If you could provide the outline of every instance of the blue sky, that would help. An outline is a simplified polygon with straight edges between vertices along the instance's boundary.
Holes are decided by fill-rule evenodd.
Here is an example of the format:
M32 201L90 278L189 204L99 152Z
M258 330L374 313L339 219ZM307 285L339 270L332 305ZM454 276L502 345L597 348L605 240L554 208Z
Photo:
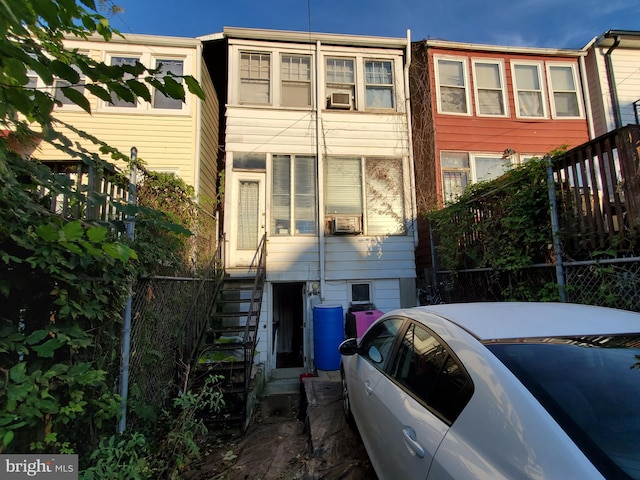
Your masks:
M112 25L123 33L131 33L194 37L219 32L225 26L399 37L405 37L407 29L411 30L411 39L415 41L428 38L463 42L499 45L559 48L581 48L593 38L611 29L640 30L640 0L371 0L116 0L112 1L126 11L111 18Z

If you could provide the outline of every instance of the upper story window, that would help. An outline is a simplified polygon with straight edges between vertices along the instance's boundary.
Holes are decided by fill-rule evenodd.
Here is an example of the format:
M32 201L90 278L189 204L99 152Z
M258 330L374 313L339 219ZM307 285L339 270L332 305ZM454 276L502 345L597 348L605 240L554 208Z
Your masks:
M317 235L317 229L316 160L315 156L295 155L272 155L271 231L273 235Z
M365 60L365 67L366 101L366 107L375 109L378 108L390 109L394 108L393 71L393 64L391 61L373 60Z
M129 66L133 67L140 62L140 58L138 57L112 56L110 64L113 66ZM111 95L111 105L115 107L119 107L134 108L137 106L136 102L131 102L120 98L114 91ZM124 73L123 80L133 79L135 77L129 73Z
M159 72L155 75L160 78L164 77L168 73L178 76L183 76L184 64L183 60L169 59L156 59L156 68L159 68ZM153 97L153 107L160 109L181 109L183 104L181 100L168 97L156 90Z
M539 63L514 63L512 65L514 93L517 117L540 118L547 118L546 104L542 74L542 65Z
M311 62L311 56L291 55L283 55L281 59L281 82L282 80L281 103L283 106L294 107L310 107L312 104Z
M473 60L473 72L476 97L476 111L478 116L488 116L503 117L507 116L504 74L504 67L502 61L478 60Z
M382 157L363 158L357 157L329 157L325 163L325 211L327 216L354 216L361 219L364 233L368 235L402 235L406 233L405 223L403 159Z
M355 62L353 58L335 58L331 57L326 59L326 91L331 107L331 102L335 102L335 106L345 106L348 108L355 108L353 103L355 96Z
M470 114L469 107L469 96L468 85L467 64L465 59L455 59L447 57L436 58L435 67L436 71L438 110L441 113L461 114L466 115Z
M582 116L582 112L580 106L580 97L578 91L578 82L575 67L575 65L569 65L555 64L547 63L552 114L554 118L578 118Z
M240 63L240 104L270 104L271 100L270 84L271 80L271 57L269 53L249 52L242 52Z

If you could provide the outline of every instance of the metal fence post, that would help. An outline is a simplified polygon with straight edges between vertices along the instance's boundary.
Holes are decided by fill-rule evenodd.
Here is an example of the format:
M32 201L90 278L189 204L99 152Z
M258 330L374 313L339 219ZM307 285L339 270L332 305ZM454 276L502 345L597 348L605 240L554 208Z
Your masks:
M548 192L550 204L550 213L551 221L553 246L556 259L556 276L558 284L558 291L561 302L567 303L566 292L566 288L562 253L560 243L560 237L555 185L554 176L552 166L552 158L546 155L546 160Z
M130 348L132 305L132 292L133 284L129 285L129 291L126 302L123 322L122 337L121 360L120 385L121 407L121 416L118 426L118 433L123 433L126 429L126 421L128 394L129 372ZM130 171L128 204L136 204L136 170L137 151L136 147L131 147L131 162ZM126 227L127 234L132 241L134 240L135 218L132 214L127 214Z

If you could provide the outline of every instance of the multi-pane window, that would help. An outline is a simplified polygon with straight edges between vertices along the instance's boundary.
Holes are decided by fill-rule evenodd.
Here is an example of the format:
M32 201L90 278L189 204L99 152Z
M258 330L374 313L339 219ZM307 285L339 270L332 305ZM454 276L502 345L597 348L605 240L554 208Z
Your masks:
M394 97L392 67L393 65L392 61L368 60L365 63L366 102L366 108L382 108L389 109L394 108Z
M542 118L546 117L546 110L542 76L541 65L537 63L512 63L516 108L518 117L523 117Z
M580 117L581 113L579 105L579 99L576 75L574 65L559 65L547 64L550 86L551 105L554 117Z
M159 70L157 77L161 78L170 73L176 76L183 76L183 60L169 59L158 59L156 62L156 66ZM153 104L153 108L168 109L182 109L183 103L180 99L176 99L165 96L164 94L156 90L154 93ZM180 82L180 78L175 80Z
M481 61L477 60L473 62L474 74L474 81L476 93L476 106L477 114L481 116L506 116L504 79L502 63L493 61Z
M466 152L457 152L441 151L441 163L443 186L443 197L445 202L452 202L457 200L457 198L463 194L468 184L495 179L512 167L512 159L500 155L470 154Z
M326 86L327 94L331 97L331 93L344 94L350 103L355 95L355 63L353 58L326 58Z
M403 167L401 158L329 157L325 163L325 211L327 215L354 215L361 216L366 227L365 233L369 235L400 235L405 233L405 213L404 208Z
M119 67L129 66L133 67L140 61L138 57L121 57L115 56L111 58L111 65L114 66L121 66ZM118 97L115 93L111 93L111 102L112 106L117 107L121 107L136 108L137 105L135 101L131 102ZM128 72L123 75L123 80L127 81L126 80L134 78L134 76Z
M466 61L447 58L438 58L436 62L436 74L438 90L438 101L439 111L443 113L464 114L469 114L468 99L466 65Z
M308 107L312 105L311 66L311 56L289 55L283 55L281 61L282 100L281 102L283 106L294 107Z
M312 156L296 155L274 155L272 159L271 230L273 235L286 235L317 234L316 171L316 158Z
M269 104L271 100L270 90L271 72L271 59L270 54L266 53L252 52L242 52L240 62L240 103L245 104Z

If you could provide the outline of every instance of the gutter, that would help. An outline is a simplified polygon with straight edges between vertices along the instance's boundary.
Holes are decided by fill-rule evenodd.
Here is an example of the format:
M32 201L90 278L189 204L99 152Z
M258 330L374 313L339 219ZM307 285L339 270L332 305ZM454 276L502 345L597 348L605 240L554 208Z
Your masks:
M195 102L194 106L196 118L195 126L196 130L195 135L195 147L194 151L195 159L194 186L196 199L199 200L200 192L201 153L202 121L202 104L203 100L192 94L191 97ZM202 65L203 61L202 43L200 42L196 48L196 62L197 60L196 73L198 82L202 84Z
M324 229L324 220L325 216L324 205L324 188L322 188L324 184L324 158L322 155L320 139L321 137L321 110L320 81L319 77L320 73L321 61L320 56L321 44L320 40L316 40L316 66L315 70L316 80L316 100L315 104L316 128L316 142L317 174L317 182L316 186L318 194L318 219L319 249L320 287L319 298L321 302L324 300L326 268L325 261L326 263L325 247L326 241Z
M612 58L613 51L620 45L621 39L620 34L615 34L613 45L604 53L604 57L606 69L607 79L609 86L610 100L614 115L615 129L622 128L622 120L619 103ZM611 32L607 32L604 38L611 38Z

